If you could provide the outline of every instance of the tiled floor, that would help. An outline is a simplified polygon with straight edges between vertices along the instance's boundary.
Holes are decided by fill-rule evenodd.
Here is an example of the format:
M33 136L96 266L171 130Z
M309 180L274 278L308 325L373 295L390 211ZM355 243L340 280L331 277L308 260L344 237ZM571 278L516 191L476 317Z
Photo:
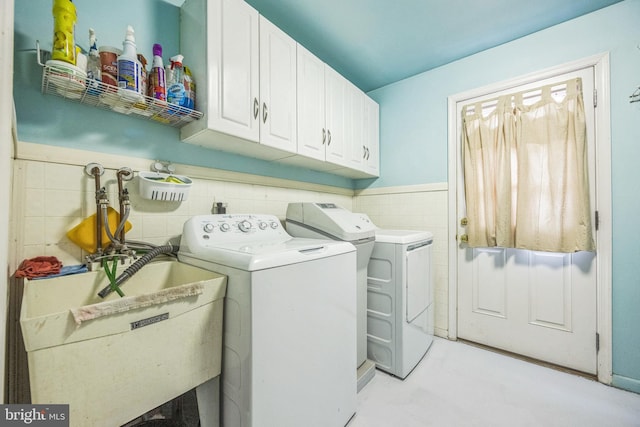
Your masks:
M436 339L426 356L411 374L403 381L379 371L374 378L358 395L357 413L347 427L421 427L428 426L449 427L483 426L500 427L542 426L547 427L617 427L640 426L640 395L607 386L592 380L541 366L459 342Z

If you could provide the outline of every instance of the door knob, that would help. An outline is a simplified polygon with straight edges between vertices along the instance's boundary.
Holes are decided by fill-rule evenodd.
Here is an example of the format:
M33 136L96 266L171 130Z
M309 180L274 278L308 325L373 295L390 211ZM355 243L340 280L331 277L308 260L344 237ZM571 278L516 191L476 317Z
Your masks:
M468 224L468 218L465 217L460 220L460 225L463 226L467 226Z
M467 234L463 234L459 236L459 241L462 243L468 243L469 239Z

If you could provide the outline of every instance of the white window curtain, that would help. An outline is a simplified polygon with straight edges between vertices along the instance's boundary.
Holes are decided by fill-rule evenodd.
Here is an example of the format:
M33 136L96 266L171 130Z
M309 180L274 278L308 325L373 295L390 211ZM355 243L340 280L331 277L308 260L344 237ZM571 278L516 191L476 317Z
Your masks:
M595 247L592 234L588 178L586 128L582 96L581 79L577 78L562 83L542 87L537 90L517 93L463 107L463 147L465 194L468 223L467 231L470 247L508 247L542 251L559 252L593 251ZM560 93L560 100L554 94Z

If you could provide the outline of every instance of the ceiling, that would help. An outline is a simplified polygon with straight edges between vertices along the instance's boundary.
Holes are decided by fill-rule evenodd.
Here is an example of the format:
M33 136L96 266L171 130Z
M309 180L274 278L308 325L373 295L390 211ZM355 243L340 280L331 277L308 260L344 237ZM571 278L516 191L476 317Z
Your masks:
M366 92L513 40L621 1L616 0L245 0L264 16L321 59Z

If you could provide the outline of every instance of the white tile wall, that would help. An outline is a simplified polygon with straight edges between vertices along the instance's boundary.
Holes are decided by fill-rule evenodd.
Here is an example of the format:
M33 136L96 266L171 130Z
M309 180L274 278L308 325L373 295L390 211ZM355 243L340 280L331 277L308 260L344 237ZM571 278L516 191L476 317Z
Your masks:
M447 190L428 190L418 189L412 192L406 188L399 188L396 193L392 188L384 194L359 195L354 198L353 211L366 213L377 227L389 229L424 230L432 232L434 236L434 249L433 253L435 289L435 326L437 335L446 337L448 333L448 254L447 239L448 227Z
M84 219L96 212L95 197L95 180L84 173L84 166L68 165L27 160L15 160L15 176L13 216L16 220L17 261L42 255L56 256L66 265L82 264L86 254L66 237L66 233ZM124 183L130 194L131 212L128 219L133 227L125 237L129 240L138 240L154 244L163 244L181 234L183 223L192 216L211 213L214 202L226 202L228 213L255 213L274 214L284 221L288 202L301 201L330 201L352 210L352 197L322 192L281 188L260 185L195 178L187 200L183 202L168 202L147 200L140 197L137 178ZM119 211L116 170L107 169L100 178L102 186L106 187L111 207Z
M374 223L381 228L428 230L434 234L435 297L436 311L435 327L438 335L447 336L448 322L447 196L447 190L427 190L408 187L377 194L353 196L291 188L194 178L187 201L181 202L167 202L146 200L140 197L137 178L124 184L130 193L131 211L129 218L132 227L126 238L160 245L182 234L182 225L191 216L211 213L214 202L226 202L228 213L257 213L272 214L284 221L288 202L307 201L336 203L347 209L368 214ZM66 232L96 212L94 179L85 174L83 166L28 160L16 160L14 166L14 202L12 210L15 225L16 261L43 255L57 256L66 266L83 263L86 254L66 237ZM116 169L106 169L100 184L106 187L111 206L118 211Z

